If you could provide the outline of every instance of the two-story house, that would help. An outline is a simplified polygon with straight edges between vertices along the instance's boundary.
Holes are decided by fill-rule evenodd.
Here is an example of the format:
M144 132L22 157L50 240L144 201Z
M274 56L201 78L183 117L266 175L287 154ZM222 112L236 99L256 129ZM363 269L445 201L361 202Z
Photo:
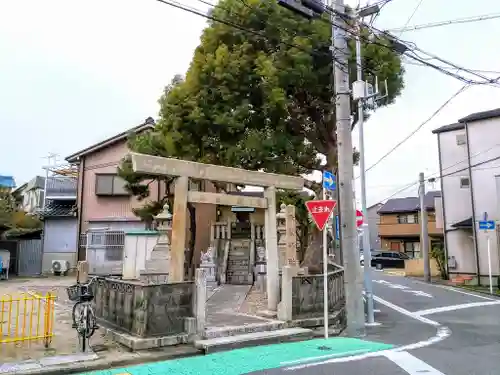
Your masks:
M369 229L370 239L370 249L375 250L381 249L380 237L378 231L379 217L378 210L384 205L381 203L377 203L367 208L368 217L367 221Z
M36 176L29 181L30 182L25 183L14 190L13 193L19 196L19 209L20 209L29 214L34 214L38 210L42 208L44 198L45 178L40 176Z
M77 210L76 206L77 192L77 178L70 176L50 176L45 179L44 194L44 199L37 213L43 222L42 257L42 273L51 272L53 267L53 261L57 261L60 263L67 263L71 269L76 266L77 256Z
M134 214L133 209L141 207L146 201L140 201L130 195L124 188L125 182L117 174L117 167L129 151L127 144L128 134L145 132L154 128L155 124L153 118L147 118L144 123L86 148L71 155L65 159L70 163L78 165L78 186L77 190L78 222L78 235L81 241L86 242L79 248L79 259L85 259L91 241L99 242L98 246L105 246L111 251L106 251L106 258L102 261L120 261L122 256L123 238L120 233L129 230L145 229L145 224ZM195 252L205 251L210 243L210 226L216 218L216 206L207 204L196 204L196 237ZM159 200L165 192L165 187L156 181L149 185L151 200ZM215 187L208 183L197 186L191 182L190 189L202 189L206 191L215 191ZM102 236L105 231L109 236ZM106 243L102 244L103 238Z
M404 252L411 257L418 258L422 257L421 248L421 239L420 202L418 197L408 197L402 198L390 199L378 209L379 220L378 229L378 234L380 238L380 249ZM443 233L441 229L436 228L435 200L441 198L441 192L437 191L430 191L425 194L424 201L428 219L428 229L430 246L442 246L443 240Z
M494 283L497 283L500 272L500 263L498 239L499 225L492 231L485 232L478 229L478 222L486 217L490 220L500 221L499 201L500 187L500 108L471 114L453 124L442 126L432 132L437 135L440 167L440 174L443 199L443 225L445 229L445 237L446 251L449 258L448 266L450 275L471 276L483 283L488 283L488 237L490 242L491 265Z

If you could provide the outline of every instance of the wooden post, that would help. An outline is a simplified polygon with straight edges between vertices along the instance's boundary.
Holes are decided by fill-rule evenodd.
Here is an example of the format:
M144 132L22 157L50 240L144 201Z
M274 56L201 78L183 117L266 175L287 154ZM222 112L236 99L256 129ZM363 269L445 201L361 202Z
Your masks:
M173 212L171 253L169 276L169 282L180 282L184 280L184 265L186 241L186 232L187 216L188 212L187 208L188 186L188 177L183 176L177 178L175 182Z

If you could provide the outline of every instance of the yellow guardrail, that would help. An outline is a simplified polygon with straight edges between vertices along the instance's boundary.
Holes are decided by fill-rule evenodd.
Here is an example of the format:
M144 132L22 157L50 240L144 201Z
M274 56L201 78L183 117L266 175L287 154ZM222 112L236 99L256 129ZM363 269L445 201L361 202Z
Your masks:
M50 292L45 295L36 295L22 294L18 296L6 295L0 297L0 344L5 343L21 342L43 340L46 348L48 347L54 335L53 331L55 312L55 304L56 296Z

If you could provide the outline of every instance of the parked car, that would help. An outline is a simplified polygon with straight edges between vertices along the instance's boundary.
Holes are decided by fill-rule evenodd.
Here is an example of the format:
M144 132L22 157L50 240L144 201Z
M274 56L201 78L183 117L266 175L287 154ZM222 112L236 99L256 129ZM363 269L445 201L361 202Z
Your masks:
M360 265L363 266L364 264L364 253L362 249L360 249ZM375 250L371 249L371 251L372 257Z
M394 268L405 268L405 260L411 259L408 255L404 253L396 251L376 251L371 254L371 267Z

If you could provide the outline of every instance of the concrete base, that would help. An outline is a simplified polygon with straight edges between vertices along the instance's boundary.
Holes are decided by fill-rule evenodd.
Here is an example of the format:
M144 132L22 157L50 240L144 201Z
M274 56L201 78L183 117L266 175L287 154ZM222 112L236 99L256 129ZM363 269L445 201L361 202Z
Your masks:
M113 329L103 327L107 335L114 341L124 346L132 351L144 350L189 343L194 341L195 335L186 334L171 336L164 336L147 338L134 336L123 332L119 332Z
M286 324L290 327L297 327L310 328L323 327L324 323L324 317L316 317L314 318L306 318L296 319ZM341 310L329 315L329 327L337 330L342 331L344 327L345 318L345 314L344 310Z
M277 317L277 311L267 310L261 310L257 312L257 315L267 318L273 319Z
M305 340L313 338L313 331L309 329L299 328L289 328L280 330L250 333L240 335L201 340L195 341L195 347L208 353L245 347L250 346L262 345L276 343L295 341Z
M277 322L270 322L249 324L242 326L236 326L216 327L207 329L203 334L203 338L208 339L212 339L246 334L251 333L266 332L279 330L287 327L286 322L275 321Z

